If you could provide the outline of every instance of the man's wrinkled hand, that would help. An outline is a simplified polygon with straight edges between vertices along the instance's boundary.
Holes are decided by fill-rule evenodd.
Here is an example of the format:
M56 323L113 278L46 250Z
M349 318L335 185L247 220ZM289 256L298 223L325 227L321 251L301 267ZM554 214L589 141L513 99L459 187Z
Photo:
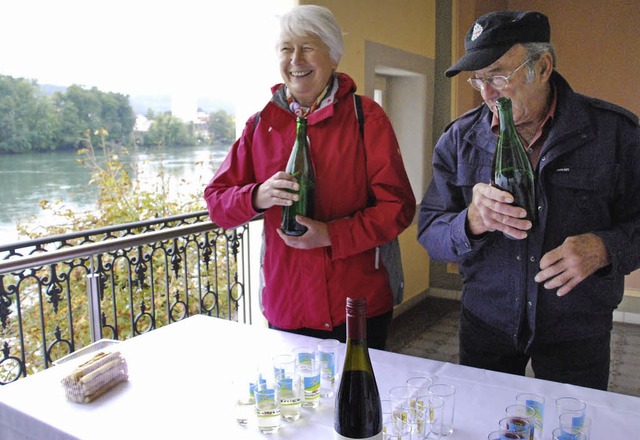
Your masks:
M557 289L557 296L564 296L578 284L601 268L610 264L610 256L603 241L596 234L589 233L581 235L568 237L560 246L546 253L540 261L540 271L535 277L535 282L544 283L545 288L550 290Z
M510 193L484 183L478 183L473 188L473 196L472 201L468 208L467 217L467 226L471 234L476 236L481 235L487 232L500 231L516 239L523 239L527 237L527 232L532 226L531 221L525 219L526 215L526 209L512 205L514 198Z

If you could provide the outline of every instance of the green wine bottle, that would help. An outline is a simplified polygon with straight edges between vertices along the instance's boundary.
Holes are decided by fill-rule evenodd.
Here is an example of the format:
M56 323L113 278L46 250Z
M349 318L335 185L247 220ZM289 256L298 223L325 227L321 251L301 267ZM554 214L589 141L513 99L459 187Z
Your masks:
M292 205L283 207L281 228L285 234L289 235L298 236L303 234L307 231L306 227L298 223L295 219L296 215L313 218L313 212L315 185L315 176L310 154L307 133L307 122L306 118L297 117L296 139L285 171L293 176L301 187L298 192L299 200L292 203Z
M533 170L528 156L516 130L513 115L511 99L501 96L497 101L497 105L500 127L500 131L492 165L492 185L500 189L511 193L514 198L513 204L526 210L528 220L535 224L535 187Z
M366 303L364 298L358 299L347 298L346 307L346 319L347 335L345 360L334 408L334 440L357 439L377 440L382 438L382 411L380 397L368 351L366 323Z

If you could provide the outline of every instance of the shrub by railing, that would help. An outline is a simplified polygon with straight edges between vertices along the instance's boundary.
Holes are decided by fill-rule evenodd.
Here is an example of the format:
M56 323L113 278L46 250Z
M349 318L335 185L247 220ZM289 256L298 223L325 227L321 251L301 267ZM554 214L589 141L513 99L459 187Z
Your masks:
M203 314L244 322L251 322L248 225L227 232L208 221L206 210L197 213L175 216L44 238L0 246L0 336L2 340L0 363L0 384L6 384L51 366L52 362L101 338L124 340L196 314Z

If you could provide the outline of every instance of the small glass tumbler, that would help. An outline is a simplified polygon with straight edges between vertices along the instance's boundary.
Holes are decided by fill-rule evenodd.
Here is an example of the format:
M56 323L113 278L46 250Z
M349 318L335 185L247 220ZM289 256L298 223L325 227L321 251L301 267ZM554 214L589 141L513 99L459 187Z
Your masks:
M300 418L301 412L302 387L300 377L296 368L295 357L291 354L281 354L274 357L273 361L274 365L274 373L275 379L280 387L280 397L282 418L288 422L295 422Z
M534 408L536 412L536 419L535 436L536 440L541 440L542 438L545 404L545 397L539 394L533 393L521 393L516 396L516 402L522 404L529 406Z
M255 380L241 377L232 381L232 388L234 403L234 411L237 423L242 426L247 426L255 416L255 403L254 394Z
M301 379L303 387L303 392L302 407L314 409L318 407L320 403L320 364L315 355L315 350L310 347L297 347L293 352L296 359L296 368Z
M453 426L455 410L455 397L456 389L451 385L442 383L440 384L434 384L429 387L429 393L442 398L444 402L442 420L441 425L432 428L432 432L437 435L446 436L452 434L454 430Z
M257 384L254 389L255 405L255 409L258 422L258 428L261 434L272 434L277 433L280 427L281 417L280 388L277 383L270 381L264 381Z
M529 440L534 440L536 431L537 413L534 407L523 404L516 404L510 405L505 408L505 412L507 416L516 417L526 418L532 426L529 435Z
M317 345L317 352L320 363L321 376L320 377L320 396L323 398L328 398L334 396L334 389L337 376L339 361L340 342L335 339L326 339L320 341Z
M532 440L535 429L535 420L533 417L519 416L507 416L499 421L499 426L501 429L513 431L522 435L528 440Z
M561 397L555 400L557 415L559 416L562 414L567 412L576 413L582 416L586 416L586 403L579 399L572 397Z
M591 426L591 420L589 417L580 415L579 413L575 413L565 412L559 416L559 427L568 434L574 433L578 431L582 432L585 436L586 440L590 440Z
M414 376L407 379L406 384L409 394L409 402L412 406L416 406L416 399L418 396L427 394L429 386L433 385L432 384L432 379L426 376Z
M420 438L433 438L432 433L437 438L442 437L439 433L443 432L442 425L444 418L444 414L445 402L443 398L429 393L425 395L418 396L416 400L416 411L422 414L422 419L424 420L423 435L425 436Z
M389 389L388 394L390 399L400 404L405 404L410 405L410 389L405 385L399 385L401 386L396 386Z

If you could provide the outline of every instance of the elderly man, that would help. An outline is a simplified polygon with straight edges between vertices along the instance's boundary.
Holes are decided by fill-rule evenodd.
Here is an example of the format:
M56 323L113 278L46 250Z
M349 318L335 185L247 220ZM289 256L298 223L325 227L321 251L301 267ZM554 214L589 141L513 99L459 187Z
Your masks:
M536 377L601 389L607 389L610 363L610 335L613 312L623 296L624 276L640 266L640 142L637 116L615 105L576 93L555 68L555 54L551 44L548 18L537 12L493 12L479 18L465 36L466 54L445 72L449 78L463 71L470 72L469 84L480 92L485 102L450 124L436 145L433 157L433 179L420 205L418 239L434 260L458 263L463 283L460 340L460 364L524 375L529 359ZM511 99L516 127L530 158L535 174L537 214L533 223L525 219L525 210L512 205L513 195L490 186L492 158L497 139L498 124L496 102L501 95Z

